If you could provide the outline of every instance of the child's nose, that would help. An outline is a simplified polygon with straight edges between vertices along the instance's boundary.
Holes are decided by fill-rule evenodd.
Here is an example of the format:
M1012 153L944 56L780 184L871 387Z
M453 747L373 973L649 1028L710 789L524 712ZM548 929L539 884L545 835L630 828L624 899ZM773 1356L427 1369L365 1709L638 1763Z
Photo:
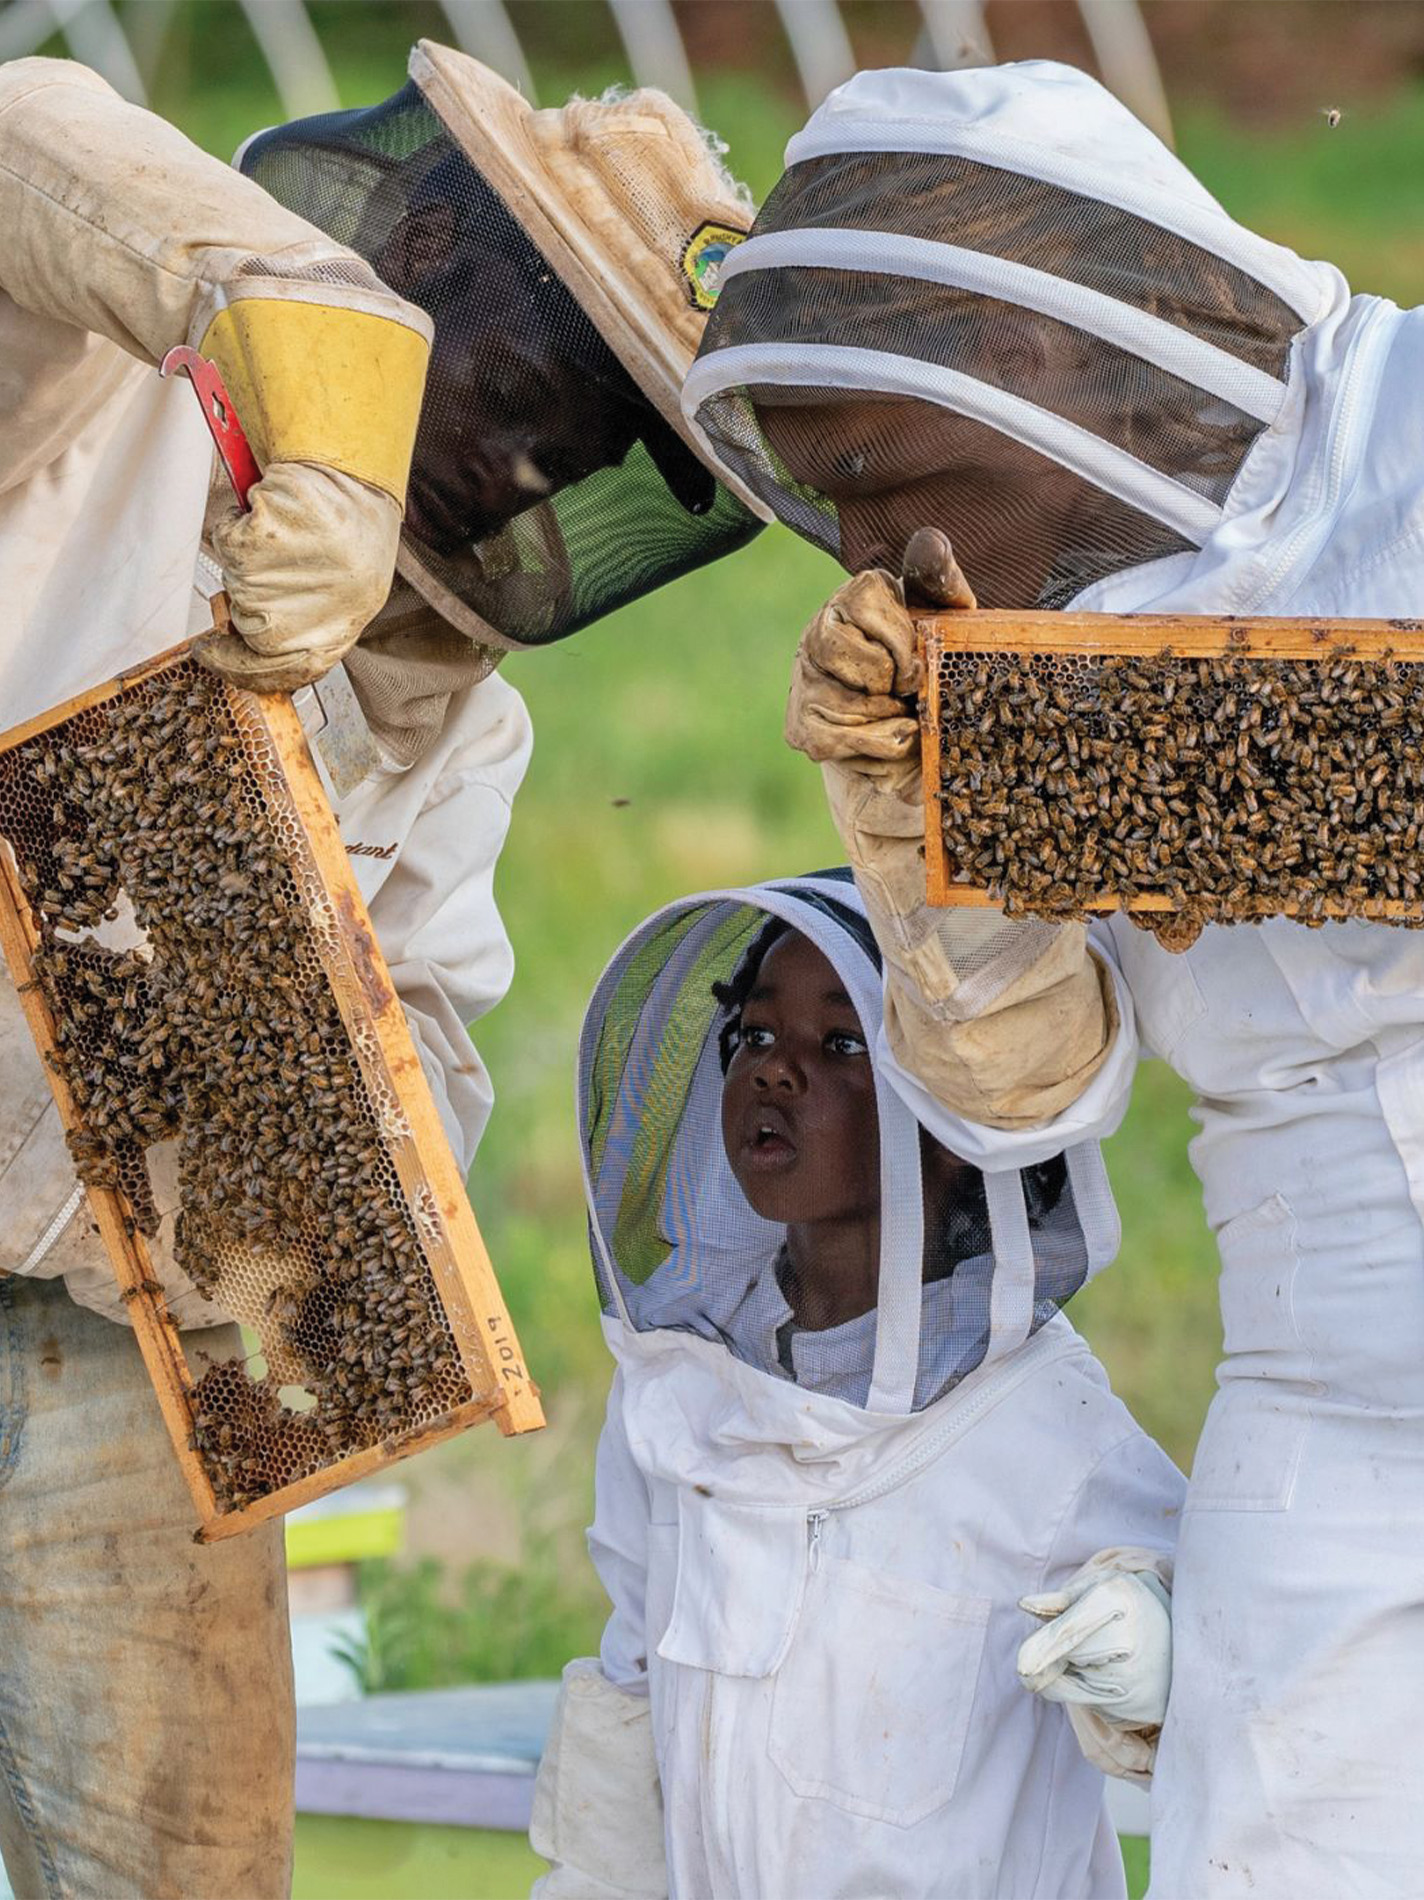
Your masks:
M754 1086L763 1091L779 1090L791 1093L800 1093L804 1088L804 1076L798 1065L782 1051L774 1049L766 1052L753 1074Z

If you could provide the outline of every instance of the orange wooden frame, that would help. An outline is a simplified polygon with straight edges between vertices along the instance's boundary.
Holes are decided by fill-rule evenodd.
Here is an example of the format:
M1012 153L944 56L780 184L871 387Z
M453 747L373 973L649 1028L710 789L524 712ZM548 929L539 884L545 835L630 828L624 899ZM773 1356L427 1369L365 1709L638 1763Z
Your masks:
M1152 657L1169 650L1181 658L1236 657L1319 662L1346 654L1363 659L1394 658L1407 663L1424 663L1424 621L1409 619L1339 620L1168 615L1127 616L1062 612L971 611L915 615L921 639L925 687L920 706L924 802L927 901L934 907L989 907L1000 902L990 891L956 879L944 838L942 820L940 662L948 653ZM1138 893L1127 901L1107 890L1089 903L1093 911L1175 912L1177 901L1164 893ZM1382 899L1366 906L1326 903L1325 914L1382 917L1420 915L1422 906L1406 901ZM1263 905L1260 914L1290 914L1288 909Z
M311 932L364 1080L374 1097L397 1100L405 1131L384 1138L408 1205L420 1209L422 1246L474 1397L434 1421L399 1432L236 1510L222 1511L200 1456L191 1446L193 1381L177 1332L156 1285L151 1257L118 1190L88 1187L87 1198L119 1282L179 1462L197 1507L201 1542L227 1537L369 1474L489 1417L508 1435L538 1429L545 1419L480 1232L299 720L290 698L227 687L234 722L261 746L264 793L297 822L302 863L287 862L310 905L319 906L326 927ZM67 1130L79 1121L70 1090L48 1054L54 1045L54 1023L32 967L38 936L8 842L0 841L0 941ZM0 736L0 754L110 699L189 656L186 643Z

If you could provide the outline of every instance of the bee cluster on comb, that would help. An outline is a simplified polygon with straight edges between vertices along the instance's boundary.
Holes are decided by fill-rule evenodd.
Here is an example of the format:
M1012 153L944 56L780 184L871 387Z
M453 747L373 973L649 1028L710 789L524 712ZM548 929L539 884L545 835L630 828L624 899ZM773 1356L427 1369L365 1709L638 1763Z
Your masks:
M1120 907L1174 948L1190 943L1204 922L1234 923L1287 914L1310 926L1347 915L1424 922L1424 666L1424 645L1412 625L1365 623L1352 627L1268 623L1268 640L1249 623L1107 621L1107 617L1056 615L1054 622L1078 622L1086 643L1074 650L1071 625L1054 627L1055 644L968 648L954 616L937 618L928 631L926 737L927 849L934 902L992 900L1010 912L1066 920Z
M53 1072L79 1178L112 1204L123 1237L125 1298L152 1307L160 1324L139 1329L146 1351L167 1354L167 1388L182 1393L182 1452L202 1472L194 1494L221 1519L293 1491L312 1496L403 1449L493 1413L506 1429L527 1429L541 1420L444 1136L416 1137L439 1123L331 820L327 851L313 848L313 814L292 791L305 752L291 706L232 690L185 656L0 749L0 833L11 848L11 925L23 935L28 967L16 971ZM251 1358L189 1367L161 1302L166 1259L258 1341ZM161 1150L172 1158L177 1205L160 1210L151 1163Z

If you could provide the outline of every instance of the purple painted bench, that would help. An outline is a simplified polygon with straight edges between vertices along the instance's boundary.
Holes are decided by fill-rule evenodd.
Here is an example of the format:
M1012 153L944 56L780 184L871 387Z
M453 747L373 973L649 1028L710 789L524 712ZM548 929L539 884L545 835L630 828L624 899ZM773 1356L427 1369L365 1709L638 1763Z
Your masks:
M532 1681L410 1693L376 1695L354 1702L298 1710L296 1794L298 1812L521 1831L527 1830L535 1776L558 1690L556 1681Z

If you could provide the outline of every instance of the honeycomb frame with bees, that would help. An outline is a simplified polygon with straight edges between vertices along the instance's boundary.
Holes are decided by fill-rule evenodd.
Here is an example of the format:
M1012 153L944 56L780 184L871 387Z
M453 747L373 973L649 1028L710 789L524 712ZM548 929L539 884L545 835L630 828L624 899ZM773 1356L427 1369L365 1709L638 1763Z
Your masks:
M927 895L932 906L1000 905L1009 913L1065 921L1123 909L1169 947L1186 947L1205 922L1249 922L1284 915L1312 925L1341 917L1424 925L1424 623L1412 620L1346 620L975 611L916 615L925 666L921 713Z
M228 1537L487 1419L508 1436L542 1426L540 1403L297 714L288 696L250 694L202 670L186 644L0 736L0 940L196 1509L201 1541ZM246 1329L244 1357L212 1361L190 1353L165 1301L164 1274L173 1268Z

